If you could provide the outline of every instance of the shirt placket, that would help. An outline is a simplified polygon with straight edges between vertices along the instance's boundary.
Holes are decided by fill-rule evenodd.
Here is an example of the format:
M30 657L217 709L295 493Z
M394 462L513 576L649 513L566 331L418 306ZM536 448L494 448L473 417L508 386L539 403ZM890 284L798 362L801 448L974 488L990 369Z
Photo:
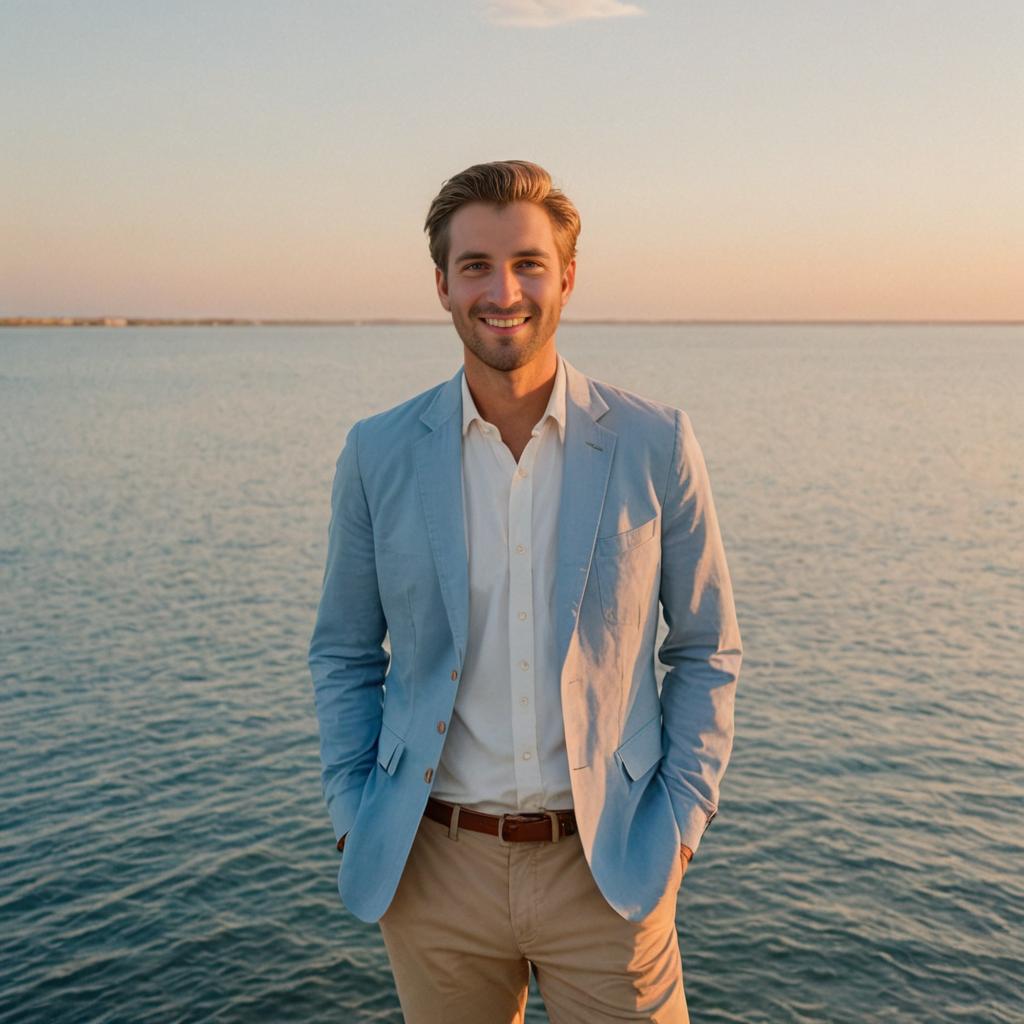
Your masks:
M533 470L539 437L535 435L527 445L514 472L509 497L508 563L509 567L509 641L511 692L511 713L517 805L518 810L534 810L544 806L537 742L535 647L533 593Z

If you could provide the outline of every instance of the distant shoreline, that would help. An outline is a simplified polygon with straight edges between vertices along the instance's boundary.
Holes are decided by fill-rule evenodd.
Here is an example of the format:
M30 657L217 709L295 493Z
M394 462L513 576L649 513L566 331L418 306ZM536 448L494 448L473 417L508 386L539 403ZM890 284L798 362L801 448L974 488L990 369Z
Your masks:
M422 318L299 319L197 318L169 318L102 316L91 317L69 316L53 317L0 317L0 327L143 327L280 326L295 327L355 326L450 326L451 320ZM602 325L755 326L789 325L825 326L1024 326L1024 320L874 319L579 319L563 318L562 323L569 325Z

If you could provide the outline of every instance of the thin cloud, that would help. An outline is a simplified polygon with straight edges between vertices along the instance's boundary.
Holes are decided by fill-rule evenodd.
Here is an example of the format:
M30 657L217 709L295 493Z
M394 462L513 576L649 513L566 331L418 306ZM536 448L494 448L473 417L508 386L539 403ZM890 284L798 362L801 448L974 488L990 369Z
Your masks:
M539 28L549 27L582 20L641 15L645 12L638 5L617 0L498 0L487 5L486 15L493 23L505 26Z

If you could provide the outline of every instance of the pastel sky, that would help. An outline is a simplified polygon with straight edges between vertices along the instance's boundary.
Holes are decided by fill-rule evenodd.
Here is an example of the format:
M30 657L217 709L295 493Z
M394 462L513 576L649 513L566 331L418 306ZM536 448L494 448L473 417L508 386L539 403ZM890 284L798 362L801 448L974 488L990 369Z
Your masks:
M0 314L288 317L442 317L421 224L442 180L475 161L520 157L544 164L583 215L576 288L567 318L1023 319L1024 303L1024 5L1018 0L636 0L364 0L1 0L0 31Z

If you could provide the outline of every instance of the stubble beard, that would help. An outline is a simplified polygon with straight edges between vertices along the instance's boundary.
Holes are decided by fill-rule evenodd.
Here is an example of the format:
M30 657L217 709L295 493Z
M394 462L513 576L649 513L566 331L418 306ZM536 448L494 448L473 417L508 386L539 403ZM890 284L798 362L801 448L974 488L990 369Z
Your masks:
M547 311L531 304L525 312L520 311L518 315L527 315L529 319L525 327L515 334L505 338L486 335L487 328L477 319L482 316L512 316L517 314L497 314L492 311L471 309L467 317L452 310L454 326L464 344L486 365L500 372L511 372L531 363L555 333L559 320L558 312Z

